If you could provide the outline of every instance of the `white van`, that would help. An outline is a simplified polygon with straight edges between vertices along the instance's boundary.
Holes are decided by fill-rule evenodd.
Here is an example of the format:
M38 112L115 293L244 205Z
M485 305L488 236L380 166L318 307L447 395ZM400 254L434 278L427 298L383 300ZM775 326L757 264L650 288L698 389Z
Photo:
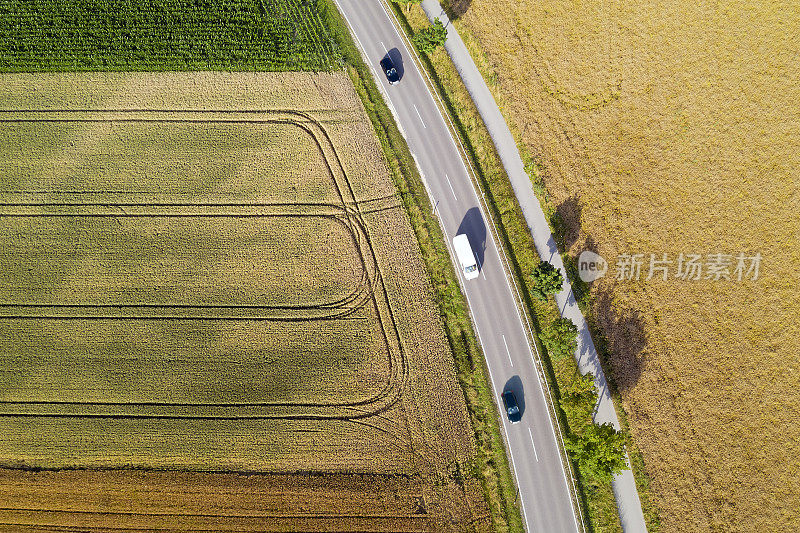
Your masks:
M479 276L478 264L466 234L455 235L453 239L453 246L462 269L465 279L473 279Z

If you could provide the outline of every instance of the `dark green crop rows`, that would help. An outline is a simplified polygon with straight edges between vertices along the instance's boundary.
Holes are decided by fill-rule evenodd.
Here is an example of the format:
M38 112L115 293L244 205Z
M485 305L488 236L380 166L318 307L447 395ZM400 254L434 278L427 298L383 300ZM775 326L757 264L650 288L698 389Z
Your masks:
M0 71L151 70L331 70L340 67L340 55L319 17L316 0L0 0Z

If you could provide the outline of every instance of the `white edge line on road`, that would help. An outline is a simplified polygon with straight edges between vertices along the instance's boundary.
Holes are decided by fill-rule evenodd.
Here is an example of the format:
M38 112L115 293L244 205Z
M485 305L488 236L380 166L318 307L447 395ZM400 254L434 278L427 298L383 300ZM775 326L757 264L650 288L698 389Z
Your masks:
M511 356L510 351L507 344L504 334L501 334L502 338L503 341L505 346L509 361L512 367L514 366L513 363Z
M516 488L519 494L519 477L510 444L506 422L501 413L500 418L501 425L503 429L501 436L505 438L507 442L507 447L517 483ZM502 403L497 389L495 385L496 381L494 380L491 368L487 361L486 367L488 371L495 400L498 407ZM462 293L467 301L468 306L472 309L472 304L466 289L466 282L461 276L457 276L458 282L461 286ZM519 496L519 501L521 505L522 516L524 520L529 532L533 531L529 522L523 498ZM478 324L473 321L473 325L481 347L484 345ZM448 237L446 244L451 254L451 260L454 260L454 252Z
M342 15L350 28L350 33L357 43L361 50L362 55L372 74L377 86L381 92L394 118L399 131L404 138L407 138L406 134L403 128L397 112L392 101L380 80L381 79L371 62L367 59L368 55L365 48L353 29L353 26L343 9L339 9L340 14Z
M409 150L409 152L414 160L419 172L421 180L422 181L428 195L430 203L434 205L434 212L437 204L432 192L426 179L416 155ZM443 233L444 233L446 237L446 231L442 228Z
M539 461L538 454L536 450L534 439L533 437L531 428L529 427L528 429L530 438L536 461L538 462Z
M447 180L447 181L452 193L455 200L458 201L458 199L456 195L453 187L448 175L445 172L445 176Z
M416 112L423 127L423 128L427 129L427 127L424 122L418 109L416 105L414 104L413 106Z
M516 488L519 494L519 476L516 467L516 462L514 459L509 440L507 448L517 484ZM497 405L501 405L499 394L495 386L495 381L492 374L491 367L487 361L486 367L488 371ZM519 501L521 505L522 515L529 532L534 531L528 520L527 514L523 498L519 496ZM506 422L501 413L500 419L503 430L502 434L508 442L508 430L506 426ZM462 291L468 303L471 309L471 302L466 292L465 281L464 283L459 275L459 282L462 286ZM483 346L482 338L477 324L473 323L479 342Z

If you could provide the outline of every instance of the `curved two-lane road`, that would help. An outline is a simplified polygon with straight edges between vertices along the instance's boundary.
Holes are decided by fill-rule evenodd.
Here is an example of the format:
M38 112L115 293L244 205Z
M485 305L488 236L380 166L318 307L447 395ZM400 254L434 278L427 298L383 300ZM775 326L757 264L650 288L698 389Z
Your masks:
M492 234L486 224L479 200L459 151L428 87L384 5L378 0L336 0L353 34L395 114L420 169L452 251L452 239L456 234L467 233L481 267L481 276L472 280L461 280L487 361L496 401L502 406L499 395L506 386L513 389L523 410L521 423L510 425L503 412L501 417L520 494L523 517L529 532L582 532L576 516L570 489L541 382L535 366L530 344ZM401 82L390 87L378 63L387 52L400 66Z

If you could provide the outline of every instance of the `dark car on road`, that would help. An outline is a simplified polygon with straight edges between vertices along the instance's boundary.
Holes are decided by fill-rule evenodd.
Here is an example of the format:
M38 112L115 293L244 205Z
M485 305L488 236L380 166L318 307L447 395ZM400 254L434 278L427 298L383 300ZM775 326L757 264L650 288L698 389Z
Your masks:
M520 409L513 391L509 390L505 390L502 394L503 403L509 420L512 423L518 423L521 419L521 414Z
M387 54L380 62L381 67L385 74L390 85L393 85L399 82L400 79L399 74L390 56Z

